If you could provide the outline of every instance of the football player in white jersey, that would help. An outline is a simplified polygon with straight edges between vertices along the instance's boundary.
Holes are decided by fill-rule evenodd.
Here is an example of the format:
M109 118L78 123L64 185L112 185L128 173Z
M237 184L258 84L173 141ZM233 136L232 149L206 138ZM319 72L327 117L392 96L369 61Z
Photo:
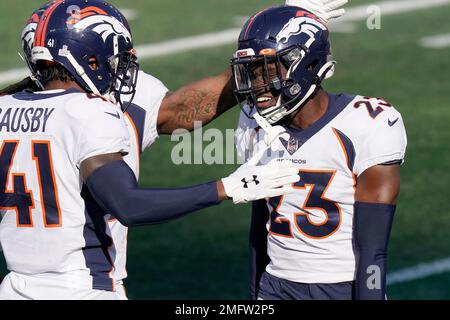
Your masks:
M356 95L327 93L321 86L322 81L333 75L335 66L330 47L328 30L324 22L312 13L298 7L283 6L266 9L253 16L245 25L239 37L238 49L232 62L238 93L246 98L247 103L241 113L236 138L238 153L247 159L262 138L262 129L270 123L281 133L260 163L266 164L275 161L292 163L297 166L301 180L293 185L297 192L254 203L250 241L252 271L250 288L253 299L385 299L387 248L400 185L400 167L404 159L407 140L402 116L392 105L382 99Z
M206 124L235 104L229 83L230 74L226 72L216 77L212 77L184 87L172 93L157 79L146 73L139 71L133 104L129 105L125 115L125 119L131 139L130 153L123 158L139 179L139 162L140 154L156 140L159 134L170 134L175 128L181 128L193 130L194 121L201 121ZM16 93L28 88L34 91L42 90L42 85L37 81L35 67L31 60L31 52L35 31L41 15L51 3L48 3L34 12L28 21L22 33L22 45L24 53L24 59L31 70L31 77L24 80L3 90L2 93ZM109 251L114 260L114 277L117 282L115 287L124 291L123 281L126 277L127 228L122 225L116 219L112 218L109 223L114 244ZM294 5L300 5L309 9L326 20L341 16L345 11L339 8L345 4L348 0L323 0L319 1L303 0L288 0Z
M133 96L138 66L132 43L132 38L123 16L114 7L103 1L67 0L53 2L44 12L37 29L31 56L39 83L45 90L36 93L25 91L0 98L0 208L3 218L0 227L0 237L9 272L0 286L0 299L126 299L121 291L115 290L114 261L109 249L114 245L106 219L110 215L128 227L162 222L180 217L188 213L217 204L226 199L233 199L233 203L242 203L271 196L281 195L292 190L291 184L299 180L296 169L289 165L255 166L253 160L222 180L191 187L175 189L143 189L138 187L135 171L122 158L130 152L129 130L122 113L112 104L103 98L113 92Z

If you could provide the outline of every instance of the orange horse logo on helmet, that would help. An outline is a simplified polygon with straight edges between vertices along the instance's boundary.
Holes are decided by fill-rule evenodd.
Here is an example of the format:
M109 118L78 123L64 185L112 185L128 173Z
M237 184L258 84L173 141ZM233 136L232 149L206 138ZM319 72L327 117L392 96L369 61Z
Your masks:
M111 35L114 34L124 37L127 41L131 42L132 36L128 29L118 20L108 15L108 13L97 7L91 6L81 9L75 5L67 7L67 13L69 16L66 22L69 29L78 29L83 30L91 27L93 31L101 35L104 41Z
M97 7L92 6L81 9L80 10L80 6L72 5L67 8L67 14L69 14L69 16L66 22L66 23L69 28L73 28L73 26L85 18L94 15L107 15L107 13L103 10Z

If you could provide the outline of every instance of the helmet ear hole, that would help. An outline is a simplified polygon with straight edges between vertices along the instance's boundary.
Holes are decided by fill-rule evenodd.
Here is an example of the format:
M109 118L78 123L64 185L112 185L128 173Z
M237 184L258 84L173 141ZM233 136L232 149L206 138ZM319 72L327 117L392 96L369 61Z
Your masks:
M91 56L88 61L89 68L94 71L99 69L98 61L96 57L95 56Z
M316 67L318 65L319 61L317 58L316 60L315 60L308 65L306 69L309 71L313 71Z

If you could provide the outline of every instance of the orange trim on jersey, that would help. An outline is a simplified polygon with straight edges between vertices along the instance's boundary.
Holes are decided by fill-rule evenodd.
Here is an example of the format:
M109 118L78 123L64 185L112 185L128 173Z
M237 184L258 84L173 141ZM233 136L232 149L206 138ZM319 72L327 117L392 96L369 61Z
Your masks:
M16 223L17 227L26 228L30 228L34 227L32 214L32 210L35 209L35 204L33 194L33 192L27 188L26 177L24 173L17 173L11 175L12 179L12 190L8 189L9 179L10 174L13 162L17 152L20 141L18 140L4 140L2 145L0 149L0 154L2 154L4 147L6 143L15 143L16 145L13 154L11 158L11 164L8 169L7 172L5 187L5 194L14 194L15 185L14 184L14 178L17 176L22 176L24 183L24 189L25 193L29 193L32 203L32 205L28 207L30 222L30 224L20 224L18 208L16 207L6 207L0 206L0 210L14 210L16 214Z
M333 131L342 149L346 159L347 166L350 170L350 161L346 150L343 142L340 137L335 128L332 128Z
M34 46L45 46L45 37L48 25L49 20L51 16L58 6L65 2L62 0L58 0L48 8L45 11L42 16L37 28L35 38L35 42Z
M339 230L342 223L342 210L340 206L337 202L330 199L324 196L333 181L336 174L338 170L306 170L302 169L298 172L322 173L332 173L332 177L330 179L327 185L321 195L320 198L327 201L335 203L338 209L339 215L339 224L334 231L327 235L323 237L314 237L307 234L303 232L297 223L297 218L296 220L297 215L306 215L307 219L312 225L319 226L326 224L328 221L328 214L323 208L307 207L306 208L306 204L315 185L316 184L305 184L305 187L298 187L294 185L294 189L299 189L306 190L306 186L312 186L302 206L305 210L314 209L319 209L326 212L327 219L326 219L325 223L320 224L314 223L310 220L309 216L304 212L294 213L294 222L297 228L302 234L308 238L318 240L325 239L331 236Z
M32 159L35 161L39 185L40 192L42 213L44 224L46 228L55 228L62 227L62 217L61 212L58 192L58 188L56 183L56 179L54 171L53 161L51 149L50 141L44 140L32 140ZM49 162L53 185L58 213L58 218L59 224L47 224L45 207L43 191L42 184L40 169L39 164L39 158L34 156L34 148L35 144L47 144L48 148Z
M350 164L348 155L345 147L342 140L341 139L335 128L332 128L333 131L337 138L342 150L343 150L345 157L346 157L347 165L348 168L351 173L353 181L354 197L356 200L356 177L352 170L350 168Z
M385 111L383 107L380 107L380 105L387 107L393 107L390 104L382 99L376 98L364 97L364 99L368 99L367 101L361 100L358 101L353 104L354 108L358 109L363 103L365 106L369 116L374 120L382 113ZM378 104L376 109L374 109L372 104L370 100L374 100L372 99L376 99L378 100ZM376 113L375 116L370 112L375 113Z
M138 132L134 122L129 114L126 112L124 115L130 122L133 128L133 129L135 136L136 143L137 149L137 157L136 155L137 161L137 177L139 180L140 170L140 161L141 147L140 145Z
M280 216L273 220L274 223L281 224L284 222L287 222L289 226L289 230L290 234L289 236L281 234L271 231L272 227L269 228L269 234L273 234L271 235L287 238L294 238L292 230L292 226L288 218L283 218ZM284 195L282 195L279 203L276 209L272 210L271 214L270 215L275 211L278 215L279 213L278 211L284 199ZM270 217L269 215L269 219L270 221Z
M382 98L376 97L377 100L379 100L379 104L383 106L389 107L393 107L393 103L392 105L389 101L386 101L386 100Z

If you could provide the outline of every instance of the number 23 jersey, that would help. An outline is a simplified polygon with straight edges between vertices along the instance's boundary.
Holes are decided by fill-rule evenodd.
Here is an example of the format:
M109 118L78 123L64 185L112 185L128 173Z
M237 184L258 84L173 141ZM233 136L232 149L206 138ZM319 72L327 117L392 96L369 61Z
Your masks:
M290 161L298 167L301 180L294 185L295 191L284 196L267 199L267 205L270 215L267 225L268 235L268 254L271 260L265 271L279 278L302 283L334 283L354 280L355 268L355 256L353 250L352 233L353 207L355 200L357 177L370 167L381 164L403 163L407 141L405 129L401 115L392 105L381 99L358 96L329 94L329 103L326 113L311 126L303 130L292 128L286 128L290 136L289 142L281 138L272 144L272 150L266 153L260 163L264 164L273 161ZM264 133L255 122L241 113L239 124L236 134L236 144L239 157L245 159L251 156L259 141L263 139Z

